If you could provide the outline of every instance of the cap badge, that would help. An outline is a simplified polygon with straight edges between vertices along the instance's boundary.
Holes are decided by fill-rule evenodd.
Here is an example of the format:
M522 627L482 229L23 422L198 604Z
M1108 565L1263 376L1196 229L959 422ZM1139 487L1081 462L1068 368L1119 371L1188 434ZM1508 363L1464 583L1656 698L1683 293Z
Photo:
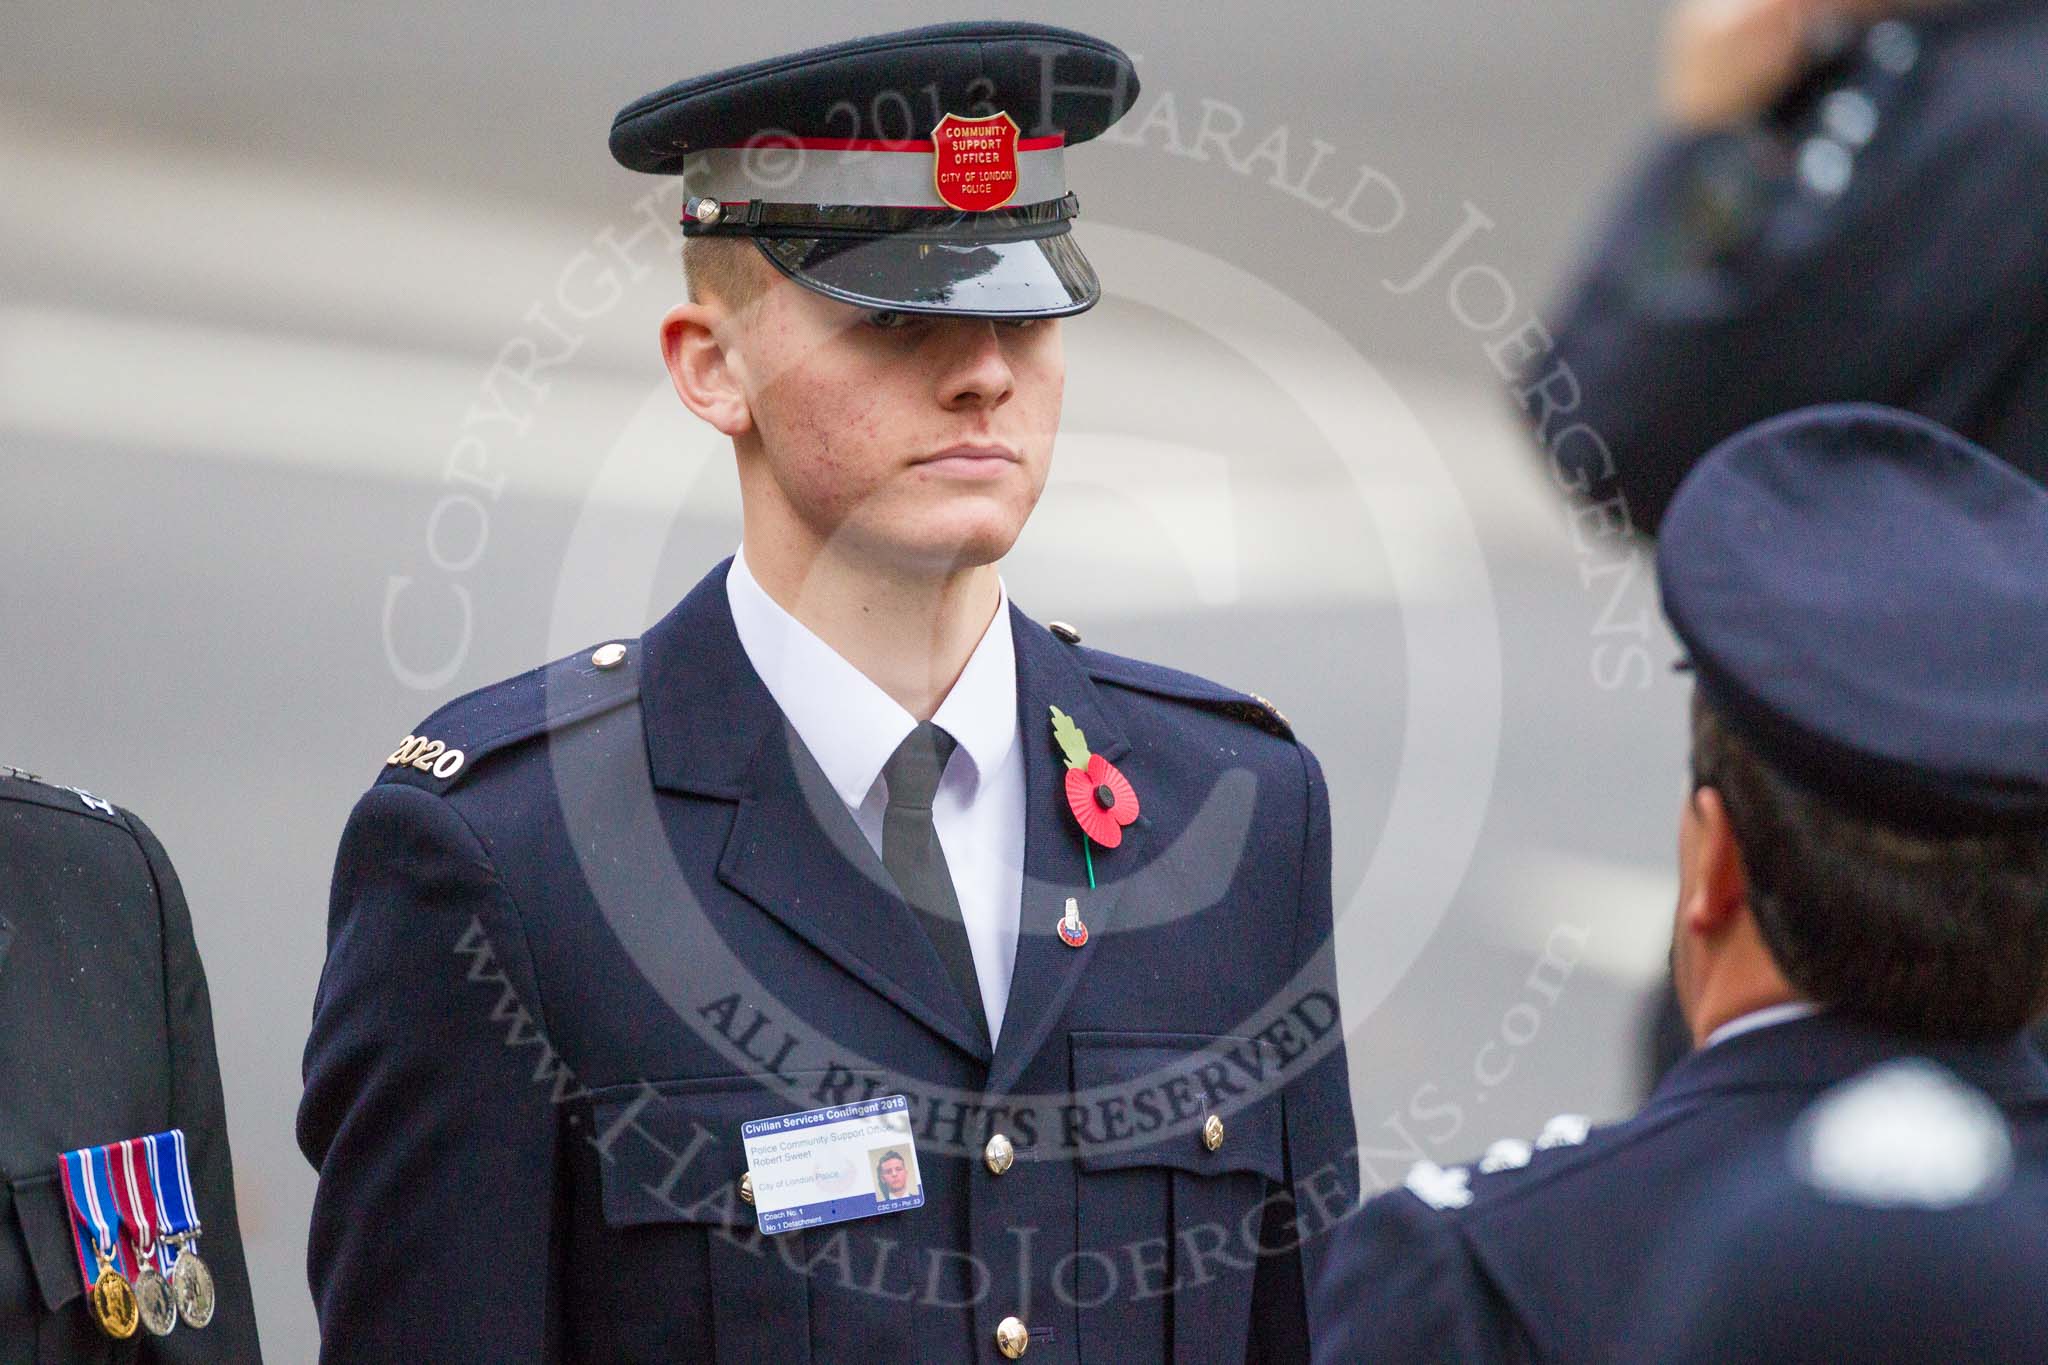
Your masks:
M938 196L944 204L962 212L988 212L1006 205L1016 193L1019 185L1018 160L1020 128L1008 114L1001 112L981 118L968 118L948 113L930 134L934 152L934 184Z

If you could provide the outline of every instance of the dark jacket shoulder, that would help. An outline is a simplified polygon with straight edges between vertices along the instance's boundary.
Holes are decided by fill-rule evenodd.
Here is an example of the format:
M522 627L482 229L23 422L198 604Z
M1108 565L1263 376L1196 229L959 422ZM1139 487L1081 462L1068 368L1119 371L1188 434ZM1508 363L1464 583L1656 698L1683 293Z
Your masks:
M1295 738L1291 723L1272 703L1255 693L1240 691L1184 671L1076 644L1072 646L1076 661L1093 680L1127 691L1184 704L1229 718L1289 741Z
M10 766L0 765L0 803L32 806L78 816L112 825L132 833L140 822L111 802L83 788L62 784Z
M403 783L441 794L455 789L488 761L502 759L533 740L564 730L632 703L639 697L639 641L621 640L594 646L461 696L442 706L401 740L386 759L379 783Z

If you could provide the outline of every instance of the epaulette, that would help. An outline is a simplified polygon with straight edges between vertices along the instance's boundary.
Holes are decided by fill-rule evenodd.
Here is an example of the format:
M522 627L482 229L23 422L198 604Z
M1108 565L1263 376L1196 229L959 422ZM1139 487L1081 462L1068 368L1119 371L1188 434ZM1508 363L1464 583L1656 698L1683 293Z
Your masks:
M57 809L78 811L124 827L126 823L115 806L110 802L85 789L51 782L35 774L0 763L0 799L19 799Z
M1158 696L1190 702L1224 713L1287 740L1295 739L1291 723L1270 701L1255 693L1240 692L1187 672L1116 655L1081 645L1079 632L1064 622L1052 622L1047 627L1056 637L1073 648L1076 660L1095 680Z
M1443 1168L1427 1160L1416 1162L1403 1183L1408 1192L1432 1208L1442 1211L1463 1209L1472 1204L1476 1194L1471 1185L1472 1171L1489 1176L1529 1169L1537 1153L1581 1146L1587 1139L1592 1127L1584 1116L1563 1113L1550 1119L1534 1142L1511 1138L1494 1142L1473 1168L1460 1167Z
M388 756L379 782L401 781L436 792L448 792L490 755L530 739L608 712L634 701L639 693L636 645L615 641L567 657L457 698L437 710Z

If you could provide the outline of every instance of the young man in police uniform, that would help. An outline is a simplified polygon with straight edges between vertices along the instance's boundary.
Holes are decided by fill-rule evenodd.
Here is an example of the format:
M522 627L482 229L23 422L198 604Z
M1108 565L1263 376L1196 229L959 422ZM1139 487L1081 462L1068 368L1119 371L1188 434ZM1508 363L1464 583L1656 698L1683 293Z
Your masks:
M1706 459L1675 498L1658 549L1665 608L1698 676L1692 739L1695 781L1682 809L1673 962L1679 1000L1698 1050L1668 1076L1636 1119L1588 1133L1583 1120L1555 1120L1537 1142L1500 1141L1473 1167L1417 1166L1405 1188L1375 1199L1341 1231L1320 1289L1323 1361L1577 1361L1609 1359L1645 1288L1645 1274L1707 1181L1786 1139L1801 1109L1828 1087L1900 1056L1924 1056L1990 1096L2017 1128L2019 1159L2040 1175L2048 1136L2048 1069L2022 1031L2048 1001L2048 549L2048 492L1946 429L1894 410L1850 405L1792 414L1738 436Z
M691 299L664 320L661 344L681 400L734 441L744 505L743 546L655 626L450 704L406 739L350 821L336 867L328 957L307 1052L300 1141L321 1174L309 1257L327 1360L1224 1360L1305 1358L1319 1230L1355 1191L1354 1144L1331 968L1329 803L1317 763L1264 702L1191 676L1097 652L1015 610L996 571L1043 487L1063 391L1060 323L1100 295L1073 236L1061 158L1122 116L1138 86L1125 54L1089 36L1025 24L964 24L865 40L682 83L625 109L611 143L626 166L685 176ZM762 1234L792 1168L754 1169L741 1126L800 1113L820 1122L903 1095L924 1204Z
M181 884L159 841L138 817L97 796L0 765L0 1152L0 1365L71 1362L257 1362L260 1358L252 1296L242 1248L208 990ZM214 1307L201 1328L175 1320L161 1337L128 1312L108 1318L129 1337L116 1343L93 1316L60 1163L64 1153L151 1136L182 1129Z
M1626 185L1555 325L1555 344L1533 359L1523 379L1528 409L1567 479L1597 501L1624 495L1635 526L1653 532L1682 477L1717 442L1754 422L1814 403L1882 402L1934 419L2048 482L2048 83L2048 5L2038 0L1682 0L1673 10L1664 68L1666 134Z

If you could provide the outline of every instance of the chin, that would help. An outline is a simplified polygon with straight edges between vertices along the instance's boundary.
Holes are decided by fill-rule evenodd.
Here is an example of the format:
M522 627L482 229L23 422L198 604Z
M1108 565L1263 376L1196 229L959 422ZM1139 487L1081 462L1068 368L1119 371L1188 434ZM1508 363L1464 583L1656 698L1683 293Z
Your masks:
M908 571L919 573L945 573L995 564L1007 555L1022 532L1025 516L1007 507L992 507L984 502L980 507L962 506L934 509L916 518L916 525L874 528L868 537L876 552Z

